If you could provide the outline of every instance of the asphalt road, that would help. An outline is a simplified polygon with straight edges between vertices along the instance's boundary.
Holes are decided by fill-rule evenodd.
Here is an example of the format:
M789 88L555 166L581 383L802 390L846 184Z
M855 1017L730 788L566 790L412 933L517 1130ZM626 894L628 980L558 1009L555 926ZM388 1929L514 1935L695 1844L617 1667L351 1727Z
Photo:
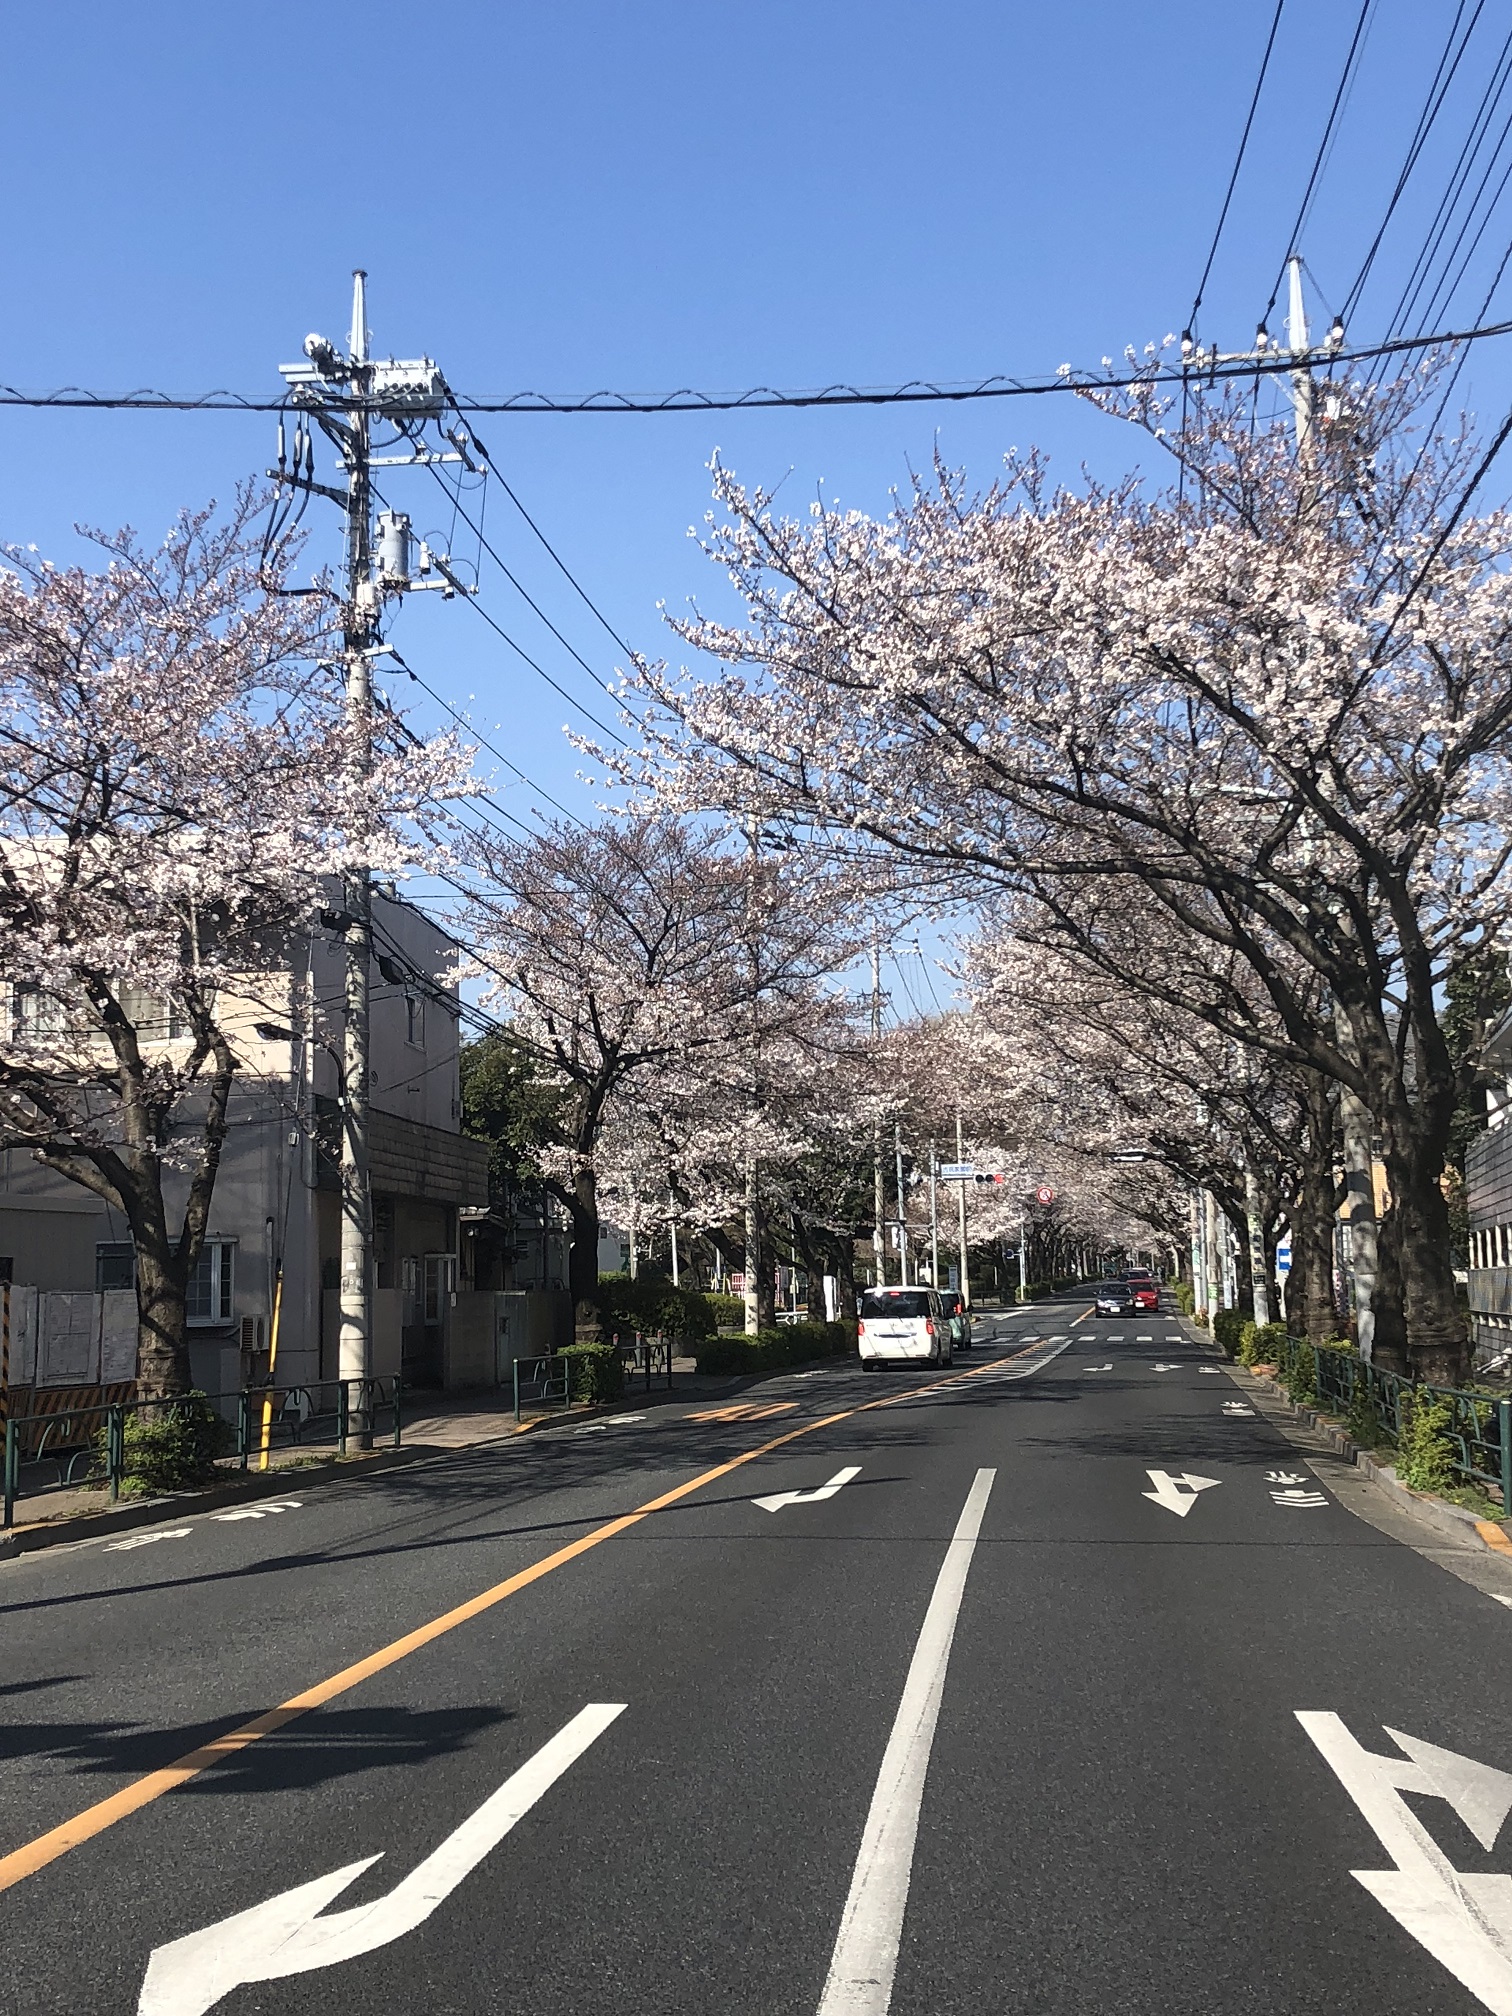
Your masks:
M980 2015L984 2012L1512 2012L1512 1883L1496 1833L1512 1802L1508 1607L1346 1510L1272 1424L1166 1318L1076 1321L1084 1305L1053 1304L1006 1317L948 1372L867 1374L850 1365L764 1383L723 1408L704 1403L563 1430L282 1502L0 1564L0 2010L235 2016L439 2016Z

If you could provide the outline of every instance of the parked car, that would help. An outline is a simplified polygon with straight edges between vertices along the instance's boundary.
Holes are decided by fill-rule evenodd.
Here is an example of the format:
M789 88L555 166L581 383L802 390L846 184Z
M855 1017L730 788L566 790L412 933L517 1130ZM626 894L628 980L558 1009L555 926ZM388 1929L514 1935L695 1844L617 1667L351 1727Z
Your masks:
M858 1329L858 1353L862 1366L868 1369L886 1362L946 1364L952 1353L951 1327L939 1294L932 1287L878 1287L868 1289L862 1296Z
M1097 1317L1133 1315L1139 1307L1133 1286L1125 1280L1099 1282L1095 1290L1095 1312Z

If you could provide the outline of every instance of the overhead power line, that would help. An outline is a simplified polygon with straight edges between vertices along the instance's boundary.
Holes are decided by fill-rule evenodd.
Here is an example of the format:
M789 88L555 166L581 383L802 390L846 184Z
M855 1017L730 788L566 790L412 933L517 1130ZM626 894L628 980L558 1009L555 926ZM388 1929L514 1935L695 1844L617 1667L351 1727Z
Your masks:
M1279 292L1289 258L1300 251L1300 240L1336 131L1364 45L1377 0L1363 0L1325 126L1285 249L1283 258L1261 319L1262 325L1267 323Z
M785 391L762 386L730 394L708 394L686 388L663 394L599 393L553 396L529 391L491 396L451 395L458 410L469 413L530 414L645 414L900 405L1048 396L1155 383L1178 387L1189 374L1177 364L1157 363L1125 374L1063 370L1045 379L1020 379L999 374L968 382L911 381L890 387L860 388L844 384ZM0 408L281 413L297 405L288 395L240 394L220 390L189 397L149 390L112 394L69 387L47 392L28 392L0 384ZM1443 331L1342 348L1332 359L1339 366L1497 337L1512 331L1512 321ZM1267 361L1249 359L1201 367L1203 379L1241 377L1247 380L1292 372L1296 363L1284 354ZM354 396L348 410L382 412L380 401L367 408Z
M1252 97L1212 240L1188 319L1188 327L1194 325L1204 296L1244 159L1280 23L1285 0L1277 0Z

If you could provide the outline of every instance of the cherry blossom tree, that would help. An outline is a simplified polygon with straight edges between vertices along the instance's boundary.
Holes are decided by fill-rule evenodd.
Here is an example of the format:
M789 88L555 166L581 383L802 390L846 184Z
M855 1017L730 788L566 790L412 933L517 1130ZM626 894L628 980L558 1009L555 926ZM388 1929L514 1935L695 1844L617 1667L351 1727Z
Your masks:
M1138 886L1148 909L1249 970L1268 997L1272 1020L1261 1028L1200 991L1183 1003L1220 1033L1315 1073L1366 1103L1383 1144L1412 1366L1445 1383L1466 1371L1466 1327L1456 1304L1441 1180L1452 1118L1465 1088L1441 1026L1442 985L1460 964L1512 925L1507 818L1512 716L1506 514L1464 510L1478 467L1468 445L1420 440L1410 429L1423 384L1336 387L1298 449L1287 426L1256 423L1240 398L1195 397L1189 423L1175 429L1153 385L1101 399L1181 461L1181 482L1052 490L1037 458L1011 458L1002 481L976 496L943 468L914 486L884 523L821 505L795 523L718 468L710 548L744 599L742 622L693 616L677 628L728 669L707 678L641 664L634 677L651 714L638 770L672 804L771 819L853 850L881 853L916 885L964 900L1007 889L1042 901L1072 937L1080 926L1071 894L1101 881ZM1150 981L1133 918L1121 938L1103 930L1098 958L1136 989Z
M487 961L484 990L509 1015L511 1032L562 1090L556 1156L543 1158L543 1176L573 1219L570 1289L580 1313L593 1306L597 1286L599 1157L611 1119L639 1106L673 1105L702 1080L721 1086L747 1130L746 1160L766 1154L759 1118L780 1050L813 1030L822 983L852 956L834 888L798 861L732 848L722 834L671 817L557 826L530 840L479 843L478 867L497 892L480 894L470 906L469 933Z
M139 1322L138 1379L148 1395L188 1389L184 1296L208 1223L233 1085L243 1069L260 987L287 973L288 940L319 903L320 878L359 861L396 871L427 850L422 828L465 767L452 742L416 746L381 726L375 739L347 715L339 670L328 661L327 597L284 592L291 549L265 554L256 533L257 499L247 490L227 514L184 515L155 550L128 533L96 536L104 568L54 567L29 550L9 549L0 580L0 1140L92 1191L125 1216L135 1245Z

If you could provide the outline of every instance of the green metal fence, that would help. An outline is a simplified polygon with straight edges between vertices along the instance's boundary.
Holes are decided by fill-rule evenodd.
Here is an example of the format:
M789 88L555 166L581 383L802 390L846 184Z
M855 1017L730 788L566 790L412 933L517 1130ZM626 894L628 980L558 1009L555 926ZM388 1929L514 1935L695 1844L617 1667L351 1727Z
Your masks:
M1512 1399L1460 1389L1446 1389L1410 1380L1366 1362L1354 1352L1327 1348L1293 1338L1282 1348L1278 1370L1294 1398L1313 1396L1322 1410L1356 1422L1373 1421L1383 1435L1400 1443L1409 1408L1443 1403L1450 1417L1443 1431L1452 1449L1452 1465L1459 1482L1483 1484L1500 1497L1504 1516L1512 1516Z
M554 1355L528 1359L518 1358L513 1361L513 1397L515 1422L520 1423L525 1406L544 1411L556 1409L566 1412L570 1404L570 1361L565 1355Z
M294 1444L327 1445L343 1456L354 1441L365 1447L384 1435L397 1450L402 1438L402 1383L396 1377L315 1382L296 1386L248 1387L231 1394L192 1396L196 1408L208 1403L225 1424L230 1443L218 1463L245 1471L267 1449ZM0 1463L0 1526L11 1527L17 1500L45 1496L83 1484L103 1485L111 1503L117 1502L128 1473L127 1422L184 1407L190 1395L175 1398L96 1403L76 1409L6 1416Z

